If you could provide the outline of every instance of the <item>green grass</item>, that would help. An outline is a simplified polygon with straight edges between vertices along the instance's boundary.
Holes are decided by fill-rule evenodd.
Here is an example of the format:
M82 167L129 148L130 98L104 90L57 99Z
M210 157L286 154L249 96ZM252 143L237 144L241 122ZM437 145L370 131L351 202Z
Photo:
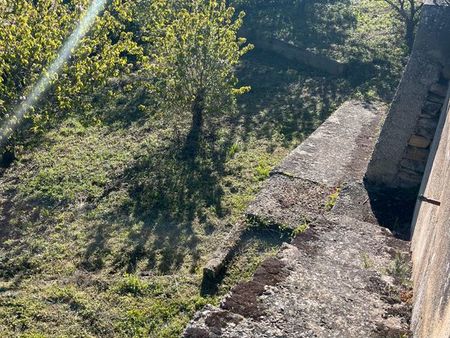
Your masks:
M340 186L339 188L338 186L327 198L325 204L325 210L327 211L331 211L334 207L339 197L341 190Z
M105 104L105 111L116 111L107 124L87 127L72 119L64 122L18 154L19 160L0 179L0 337L174 337L179 335L194 313L208 303L216 304L239 281L249 279L264 258L275 254L282 241L287 241L282 232L272 229L250 229L214 295L202 295L202 267L236 222L242 221L245 210L269 176L271 170L343 102L355 96L379 95L381 90L389 90L389 84L374 81L360 85L347 79L330 77L256 51L248 55L238 70L240 81L253 87L252 91L240 98L237 109L225 116L208 118L200 149L194 158L186 157L181 147L189 130L189 119L172 118L158 112L147 112L143 105L138 109L144 116L133 116L133 122L123 120L127 114L110 103ZM332 208L338 195L338 190L326 202ZM293 235L306 231L307 224L300 224ZM392 270L403 271L400 265Z
M411 272L410 259L407 254L403 254L399 252L397 252L393 261L387 270L387 273L395 279L399 284L407 288L411 288Z
M0 276L8 291L0 292L0 333L7 336L31 335L85 337L172 337L178 335L195 312L206 303L216 303L237 281L248 279L265 256L274 254L280 242L255 235L247 238L215 295L208 297L201 295L202 268L209 256L225 238L233 224L242 219L245 210L273 168L313 128L266 130L267 123L274 124L270 110L284 106L284 94L291 86L280 87L279 102L258 94L258 87L249 99L267 108L257 110L241 107L231 120L219 126L211 126L212 133L205 134L200 153L196 158L184 158L180 145L186 135L174 133L171 125L155 118L137 122L124 128L113 125L83 127L74 120L67 121L59 128L46 134L44 139L33 149L20 154L20 160L2 176L0 187L0 198L8 202L0 205L3 227L8 230L7 237L0 246ZM290 78L293 83L307 80L307 74ZM252 122L244 122L251 116L260 126L247 129ZM324 77L314 81L328 82ZM281 235L273 234L279 240Z
M310 222L306 221L305 222L297 226L292 232L292 237L296 237L301 234L307 231L310 227Z

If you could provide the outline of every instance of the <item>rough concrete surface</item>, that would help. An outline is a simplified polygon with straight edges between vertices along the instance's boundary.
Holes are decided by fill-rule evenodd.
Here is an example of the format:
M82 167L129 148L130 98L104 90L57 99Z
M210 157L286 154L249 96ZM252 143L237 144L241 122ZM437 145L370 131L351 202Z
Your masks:
M384 115L382 107L366 105L358 102L348 102L340 108L307 140L290 155L272 174L265 187L248 210L248 216L264 224L276 224L295 228L307 219L311 222L309 229L295 238L290 244L285 243L276 257L268 259L261 264L250 281L238 284L222 302L219 308L209 306L197 314L184 333L185 338L218 337L396 337L408 332L410 312L410 291L403 283L408 279L408 243L394 237L390 231L379 226L375 217L370 215L370 209L357 213L345 203L337 203L334 211L329 212L323 208L327 197L337 185L357 185L358 189L349 189L346 196L351 200L365 199L363 176ZM393 267L401 265L401 273Z
M276 258L272 258L263 263L254 276L253 280L236 286L218 308L209 307L198 313L184 333L185 338L204 337L271 337L397 337L408 332L410 308L408 304L401 301L405 291L395 278L387 273L390 269L396 253L400 252L406 255L408 251L408 243L396 239L385 229L373 224L361 222L345 216L330 215L315 222L308 231L300 235L290 244L285 244Z
M274 169L273 174L282 174L288 176L307 180L327 186L334 187L352 180L362 180L367 168L367 163L372 151L379 132L379 126L383 119L386 107L382 105L370 104L357 101L347 101L335 112L306 140L285 159L278 167Z
M426 101L430 91L436 91L436 86L441 76L449 76L445 70L449 66L450 56L450 49L447 42L450 31L450 7L438 5L444 1L428 1L422 10L422 16L417 33L414 48L387 117L368 168L367 179L375 184L391 186L402 183L397 178L401 160L409 141L415 130L418 119L423 109L427 110Z
M447 100L446 113L442 116L438 130L439 136L432 148L431 156L420 193L427 199L435 201L441 205L432 204L426 201L418 202L416 210L416 220L413 225L414 231L412 244L413 260L413 278L415 291L412 329L416 337L429 337L446 338L450 337L450 205L450 120L449 115L450 107Z
M277 174L271 177L265 187L248 209L246 213L248 218L260 224L271 225L295 229L299 226L314 219L323 212L327 198L332 193L333 188L314 182L285 176Z
M350 101L345 103L334 113L306 140L298 147L277 167L273 171L271 177L247 210L247 215L261 223L280 225L284 227L296 228L306 221L310 221L325 212L325 205L328 197L339 187L347 182L362 182L373 147L378 135L379 127L383 120L386 108L382 105L368 104L356 101Z

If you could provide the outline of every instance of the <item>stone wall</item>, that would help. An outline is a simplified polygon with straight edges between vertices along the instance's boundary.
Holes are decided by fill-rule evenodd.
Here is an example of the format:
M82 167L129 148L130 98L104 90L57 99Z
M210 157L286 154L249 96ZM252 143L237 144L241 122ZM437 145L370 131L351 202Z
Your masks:
M324 55L317 54L297 47L293 45L274 38L263 37L254 32L241 32L244 36L249 36L249 41L255 45L255 47L265 51L278 54L286 59L294 61L333 75L339 76L345 73L347 64L334 60Z
M446 89L450 75L450 45L447 40L450 35L450 7L441 5L434 1L428 1L424 7L413 51L394 99L371 160L366 177L369 183L391 187L418 188L420 183L434 133L438 114L443 100L442 96Z
M434 143L431 150L431 154L420 192L420 197L417 205L415 219L413 224L414 230L412 246L414 293L414 305L412 323L412 329L415 337L450 337L450 190L450 121L448 100L446 104L445 114L442 115Z
M370 215L370 201L364 189L363 178L385 114L385 105L353 101L345 103L277 167L246 212L253 230L261 229L290 233L276 255L263 261L250 279L238 283L221 301L218 307L207 306L196 314L183 334L183 338L221 338L328 337L402 337L409 335L410 289L402 282L410 277L407 270L400 275L392 269L396 264L409 265L409 242L397 238L388 230L379 225L376 218ZM338 187L343 188L334 206L329 206L330 194L336 195Z

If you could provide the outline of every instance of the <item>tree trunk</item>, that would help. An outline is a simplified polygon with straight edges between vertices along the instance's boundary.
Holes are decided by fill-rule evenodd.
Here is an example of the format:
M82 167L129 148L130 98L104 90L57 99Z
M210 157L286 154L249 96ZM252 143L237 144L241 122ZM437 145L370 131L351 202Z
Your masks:
M191 130L187 136L185 145L184 149L184 153L187 157L192 159L196 157L198 149L203 128L204 118L205 102L204 104L205 96L205 89L200 89L197 93L192 104L191 110L192 114L192 119Z
M406 27L405 38L409 53L411 53L413 48L415 36L415 24L414 19L407 19L405 23Z
M200 90L197 94L193 102L192 107L192 130L198 130L199 134L201 132L203 125L204 100L204 91Z

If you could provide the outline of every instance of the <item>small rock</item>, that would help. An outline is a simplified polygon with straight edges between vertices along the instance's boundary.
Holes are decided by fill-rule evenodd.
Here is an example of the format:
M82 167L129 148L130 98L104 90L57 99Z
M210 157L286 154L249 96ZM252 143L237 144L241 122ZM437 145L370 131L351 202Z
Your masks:
M422 136L416 135L412 135L408 143L410 145L415 147L424 149L428 148L431 142L430 140Z

